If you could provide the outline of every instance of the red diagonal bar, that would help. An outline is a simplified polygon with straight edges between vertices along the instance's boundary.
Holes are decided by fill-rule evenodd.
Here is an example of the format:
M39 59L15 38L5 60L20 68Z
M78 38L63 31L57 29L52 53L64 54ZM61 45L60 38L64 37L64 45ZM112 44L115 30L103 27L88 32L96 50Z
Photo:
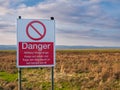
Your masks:
M31 24L30 26L34 29L32 30L34 30L41 36L43 35Z

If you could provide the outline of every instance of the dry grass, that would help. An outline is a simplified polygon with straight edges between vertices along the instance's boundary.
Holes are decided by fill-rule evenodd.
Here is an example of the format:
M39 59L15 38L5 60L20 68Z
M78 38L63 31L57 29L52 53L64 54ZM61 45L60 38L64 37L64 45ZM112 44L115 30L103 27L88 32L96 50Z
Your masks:
M119 90L120 88L120 50L58 50L56 53L56 65L54 70L55 74L54 79L55 77L55 90ZM51 85L50 84L50 68L38 68L40 69L34 68L36 69L23 69L22 72L23 73L22 82L23 87L27 89L24 90L31 90L29 89L36 90L50 90ZM0 54L0 61L1 59L0 68L1 71L5 71L10 73L14 73L17 71L15 63L16 63L15 59L16 59L15 51L10 52L6 51L1 51ZM7 85L9 84L4 84L6 85L1 85L1 87ZM13 82L15 83L16 82L17 84L17 81ZM2 80L1 80L2 82L4 81Z
M14 51L0 51L0 71L5 71L11 73L16 73L17 72L16 63L16 52Z

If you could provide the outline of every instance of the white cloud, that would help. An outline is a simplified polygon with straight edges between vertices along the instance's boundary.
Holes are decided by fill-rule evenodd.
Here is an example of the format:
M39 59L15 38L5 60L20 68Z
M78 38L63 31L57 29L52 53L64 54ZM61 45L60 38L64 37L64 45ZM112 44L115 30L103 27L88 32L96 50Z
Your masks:
M1 7L0 6L0 11L3 11L0 13L0 17L2 15L6 15L7 11L8 12L7 8Z
M3 34L1 31L0 36L0 45L9 45L7 44L12 45L14 44L15 46L16 42L16 35L13 33L7 33L3 32Z
M105 30L108 31L109 29L114 33L113 30L119 31L117 30L120 26L118 23L118 20L117 20L113 18L105 12L103 14L102 8L101 10L100 2L104 1L106 0L75 0L77 1L69 0L46 0L43 2L41 2L36 5L32 6L28 6L23 3L23 0L1 0L0 3L0 11L2 11L0 14L0 32L13 32L12 34L8 34L7 33L8 37L12 37L13 43L15 40L15 36L14 38L10 35L16 36L15 35L16 19L17 19L19 15L23 18L47 18L49 19L51 16L55 17L57 30L57 44L73 44L73 43L77 45L81 44L81 42L84 44L91 44L86 41L90 42L90 40L95 42L93 44L99 45L100 43L97 44L97 40L99 40L100 37L97 36L93 37L94 36L96 32L91 31L93 28L94 30L96 29L100 31L100 35L101 35L104 33L106 33L104 35L108 35L107 32L104 32L101 30ZM119 39L118 41L116 34L112 34L110 32L109 38L110 36L111 42L110 40L112 46L112 41L115 43L113 40L115 40L115 38L112 39L111 36L112 36L116 37L116 39L119 46L120 44L118 43ZM101 41L101 43L104 42L104 44L107 44L108 42L109 41ZM111 1L107 0L105 1L112 2L117 2L117 0L115 1ZM2 35L5 33L1 33L0 36L0 37L4 37ZM106 39L101 37L101 39L107 40ZM68 42L65 41L70 41Z

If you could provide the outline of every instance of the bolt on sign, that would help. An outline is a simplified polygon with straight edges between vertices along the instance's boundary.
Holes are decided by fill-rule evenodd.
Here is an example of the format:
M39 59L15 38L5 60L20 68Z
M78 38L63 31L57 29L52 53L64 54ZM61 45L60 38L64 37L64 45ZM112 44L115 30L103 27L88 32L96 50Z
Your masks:
M17 22L17 67L43 67L54 66L55 64L55 22L54 20L38 19L18 19Z

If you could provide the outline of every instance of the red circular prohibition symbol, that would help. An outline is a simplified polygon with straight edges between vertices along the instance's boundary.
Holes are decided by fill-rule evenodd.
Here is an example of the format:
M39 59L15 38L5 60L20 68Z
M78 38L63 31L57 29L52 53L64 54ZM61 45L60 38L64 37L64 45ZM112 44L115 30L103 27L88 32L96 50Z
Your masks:
M27 25L26 29L26 33L29 38L33 40L39 40L43 38L45 36L46 32L46 28L44 24L42 22L38 21L32 21ZM31 36L29 32L29 27L30 27L41 37L36 38ZM37 31L37 27L36 29L32 24L35 24L33 23L37 23L37 24L42 26L44 31L42 35L38 29Z

